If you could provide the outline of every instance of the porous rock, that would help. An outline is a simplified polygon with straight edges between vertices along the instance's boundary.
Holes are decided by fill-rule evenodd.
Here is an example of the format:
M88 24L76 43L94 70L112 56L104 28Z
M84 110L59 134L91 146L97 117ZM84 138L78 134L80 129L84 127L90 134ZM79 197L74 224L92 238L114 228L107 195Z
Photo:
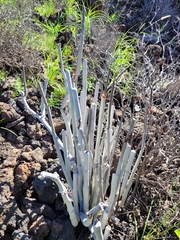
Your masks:
M27 135L32 139L40 140L42 136L42 133L40 123L37 123L33 125L27 124Z
M28 138L23 135L19 135L16 139L15 145L17 149L21 149L26 145L30 144L31 141L28 139L30 138Z
M26 188L27 181L31 174L31 172L27 164L25 163L23 163L18 166L17 167L15 170L15 175L14 180L15 184L14 189L14 194L16 197L17 199L22 193L24 188L25 190Z
M71 222L67 217L61 216L57 218L56 218L52 224L51 225L50 232L50 236L49 234L48 240L53 240L53 238L53 237L58 236L60 235L60 240L62 235L64 240L65 239L77 240L77 239L75 235L74 227L72 226ZM54 238L55 239L59 239L59 238ZM58 228L59 225L59 230Z
M61 232L63 228L63 225L59 222L55 220L54 219L51 223L50 230L48 237L48 240L51 240L60 239Z
M33 198L27 198L27 197L23 199L22 210L23 212L27 214L32 221L35 221L38 215L43 215L43 216L52 220L56 217L56 215L52 208L43 203L39 203Z
M48 204L52 204L55 200L58 194L58 189L56 185L51 181L53 180L47 179L41 180L37 178L36 177L32 184L35 190L38 195L39 202L40 201Z
M5 198L5 200L8 199L8 198L11 194L11 192L14 186L14 169L10 167L5 167L7 168L0 169L0 180L1 178L0 186L1 200Z
M66 129L64 121L60 118L54 118L53 121L55 130L57 134L63 129Z
M45 141L43 140L41 143L41 148L43 153L43 157L46 159L53 157L52 156L52 152L53 154L54 149L51 142Z
M35 163L31 162L29 163L23 163L19 164L15 170L14 179L15 187L14 185L14 190L13 192L17 199L18 198L19 198L23 192L27 190L28 189L30 185L32 180L31 180L37 172L39 172L41 167L40 163Z
M21 118L14 120L16 121L10 122L5 126L8 128L12 128L16 130L22 130L20 129L25 127L25 122L22 120L24 120L24 116L20 117Z
M15 132L6 131L6 136L7 140L13 143L17 142L16 141L17 135L13 133Z
M29 234L34 236L34 240L42 240L48 235L51 222L49 219L45 219L44 216L40 216L30 225L29 230Z
M15 167L19 153L20 153L20 150L14 147L9 143L8 142L4 143L4 144L0 142L0 149L1 155L1 159L3 159L2 168L9 167Z
M31 235L29 235L21 231L17 230L15 230L12 234L12 239L15 240L34 240L34 237Z
M4 102L8 102L10 100L12 93L11 91L3 91L5 92L1 93L0 97L0 101Z
M0 118L3 119L3 123L13 122L14 121L21 117L20 114L17 113L13 107L6 103L2 102L0 102Z
M0 237L2 237L5 235L5 231L10 232L8 231L12 231L18 228L19 229L20 229L26 233L28 228L29 219L27 215L22 213L18 207L16 200L14 197L9 197L8 200L4 198L1 203L0 206Z
M27 109L24 109L22 113L23 116L25 116L26 120L27 123L31 124L35 124L37 121L36 117L30 113Z
M28 162L34 161L32 162L40 162L38 163L44 162L43 156L43 152L42 152L41 148L37 147L39 148L34 149L33 151L23 152L21 153L19 157L21 160L24 160Z

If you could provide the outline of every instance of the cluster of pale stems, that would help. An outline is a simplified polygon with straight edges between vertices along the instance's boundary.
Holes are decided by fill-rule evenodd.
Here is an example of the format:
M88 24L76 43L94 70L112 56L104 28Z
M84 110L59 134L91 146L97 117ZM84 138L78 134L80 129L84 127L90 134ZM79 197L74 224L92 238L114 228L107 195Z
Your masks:
M136 151L131 149L131 145L127 142L124 142L116 171L111 175L111 168L114 155L121 126L121 120L116 126L113 126L113 118L115 109L111 99L108 103L103 95L99 101L100 83L96 83L94 95L90 107L86 106L87 92L87 60L81 61L82 57L82 50L84 34L82 29L81 42L79 46L77 61L76 75L71 77L69 71L64 69L62 55L60 45L58 48L62 75L65 81L66 95L60 107L61 115L64 120L66 128L61 131L61 138L55 132L51 111L46 99L48 80L47 78L42 85L39 81L39 87L41 95L40 114L33 111L29 106L27 102L27 92L25 78L24 76L24 91L22 94L24 105L42 124L52 135L61 167L68 185L67 189L57 173L41 172L39 179L50 178L56 183L65 203L73 226L77 226L80 220L90 230L95 240L105 240L109 237L111 230L108 220L119 222L115 215L115 206L123 207L126 200L143 153L146 133L147 119L145 119L144 132L142 136L142 142L141 149L135 160ZM80 71L81 62L83 66L82 75L82 86L79 96L77 89L77 82ZM135 120L131 119L129 130L127 137L131 135L133 131ZM107 197L107 190L110 186L110 193ZM48 121L45 119L48 114Z

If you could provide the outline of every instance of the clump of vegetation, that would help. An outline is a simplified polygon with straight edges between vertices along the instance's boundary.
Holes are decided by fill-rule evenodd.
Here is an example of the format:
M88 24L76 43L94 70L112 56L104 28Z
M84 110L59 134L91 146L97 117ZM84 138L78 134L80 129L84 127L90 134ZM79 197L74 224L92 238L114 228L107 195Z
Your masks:
M12 94L13 97L19 96L23 89L23 86L22 81L20 77L17 77L14 84L13 83L13 88L14 90Z
M94 98L89 109L86 104L87 100L87 61L83 59L83 72L82 87L79 95L77 89L81 62L84 37L84 30L85 18L83 14L82 23L82 31L78 53L76 70L75 75L71 79L70 72L64 68L62 54L60 46L59 49L61 71L65 81L66 91L66 95L61 107L61 113L64 119L66 125L66 129L62 130L62 140L56 135L52 120L51 112L46 99L46 91L47 79L42 87L39 81L39 86L42 98L41 109L40 115L34 113L28 105L26 99L26 88L22 97L25 107L35 116L39 119L44 126L49 130L53 138L61 165L63 171L70 190L67 189L60 179L58 173L41 172L39 179L50 178L56 183L62 196L63 200L66 205L73 226L76 227L80 220L85 227L88 227L95 239L108 239L111 228L108 224L108 220L114 220L118 222L114 214L116 205L123 207L132 184L134 176L140 162L144 149L147 127L147 114L145 114L145 121L141 149L133 166L136 151L132 149L128 140L123 143L122 151L117 168L111 179L111 167L113 162L113 158L117 141L117 137L121 128L120 121L115 128L113 125L114 107L112 99L113 93L112 88L110 102L106 105L106 97L103 93L101 96L99 114L97 115L98 96L100 88L100 83L96 83ZM132 134L134 126L134 119L132 119L129 129L128 136ZM48 112L50 126L45 119L45 112ZM110 196L106 195L110 184ZM65 153L63 158L60 149ZM96 125L96 119L98 115L98 122ZM70 199L70 191L72 194L72 199ZM107 113L103 110L107 107ZM97 134L95 138L95 130L97 130Z
M5 72L1 70L0 71L0 80L4 80L5 76Z

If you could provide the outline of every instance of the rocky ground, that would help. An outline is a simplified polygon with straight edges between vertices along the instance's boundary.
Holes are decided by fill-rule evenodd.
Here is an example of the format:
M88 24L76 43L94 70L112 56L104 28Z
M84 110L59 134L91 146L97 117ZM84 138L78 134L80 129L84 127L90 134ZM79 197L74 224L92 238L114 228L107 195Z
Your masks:
M62 180L65 180L53 143L52 138L45 128L24 107L21 97L12 97L11 85L14 79L12 74L0 83L0 120L4 120L0 124L0 233L0 240L15 240L19 239L30 240L56 240L71 239L78 240L91 239L89 231L80 224L75 228L71 225L66 208L55 184L50 180L39 180L38 176L41 171L58 172ZM174 44L173 48L174 54L165 56L165 65L168 69L166 73L170 80L166 86L157 88L153 93L153 106L149 110L150 123L145 153L131 190L131 197L123 209L117 209L116 215L120 221L117 225L111 222L112 230L109 239L141 239L147 222L146 234L152 229L157 233L142 239L177 239L174 230L180 227L180 201L180 123L179 119L180 113L180 78L179 74L180 48L178 40ZM108 30L102 30L101 35L91 43L86 43L84 53L92 56L96 54L97 59L107 46L107 39L108 35L111 41L121 31L132 30L131 34L135 35L136 30L143 19L141 1L108 1L111 11L118 10L124 6L121 17L116 25L110 26ZM115 156L115 163L121 153L121 144L126 135L132 113L136 120L135 132L131 144L138 151L143 125L143 114L145 110L145 102L149 92L134 94L131 103L127 98L122 99L122 95L117 91L115 95L116 117L122 117L122 101L126 109L122 129ZM148 32L146 36L145 56L149 56L154 63L155 75L158 68L162 69L162 51L164 45L149 38ZM28 103L34 111L38 111L39 92L33 87L27 90L29 94ZM53 109L53 119L57 135L65 127L58 109ZM141 86L141 77L135 76ZM99 46L99 53L93 51ZM143 10L147 10L144 4L148 1L144 1ZM150 216L146 223L148 212ZM173 61L168 60L174 56ZM98 31L94 29L94 34ZM164 39L168 37L163 35ZM167 39L163 41L171 41Z

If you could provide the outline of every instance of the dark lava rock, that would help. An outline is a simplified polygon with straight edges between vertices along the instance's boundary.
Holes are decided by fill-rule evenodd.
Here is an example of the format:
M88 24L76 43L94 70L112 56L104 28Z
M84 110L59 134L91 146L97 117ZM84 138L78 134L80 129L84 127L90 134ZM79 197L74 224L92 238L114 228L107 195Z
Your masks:
M40 201L48 204L52 204L55 200L58 194L58 187L49 179L41 180L37 178L36 177L32 184L35 190L38 195L39 202Z
M37 202L36 199L32 198L27 198L27 197L23 199L22 210L23 212L27 214L32 221L34 221L36 220L38 215L42 215L47 218L51 220L53 220L56 216L56 214L51 207L47 206L46 204L40 203Z
M12 92L10 91L3 91L5 92L1 93L0 97L0 101L4 102L8 102L10 100Z
M48 240L66 239L77 240L77 237L76 239L74 228L71 223L69 219L63 216L57 218L51 223L50 232L48 238ZM60 237L63 236L62 238Z
M27 109L24 109L23 113L21 114L26 117L26 122L30 124L35 124L37 121L36 117L30 113Z
M61 232L63 228L63 225L59 222L55 220L53 220L51 224L50 231L48 236L48 240L51 240L60 239Z

